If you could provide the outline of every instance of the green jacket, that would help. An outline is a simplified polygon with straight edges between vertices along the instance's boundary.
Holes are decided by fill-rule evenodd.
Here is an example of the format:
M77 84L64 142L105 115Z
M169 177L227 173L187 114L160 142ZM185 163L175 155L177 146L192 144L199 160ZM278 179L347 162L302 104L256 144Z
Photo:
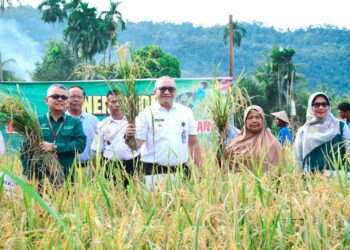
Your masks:
M53 118L48 113L38 118L40 125L44 141L51 142L55 142L57 146L57 153L58 159L60 163L63 167L65 176L67 176L75 158L76 153L78 154L84 151L86 143L86 136L83 130L82 124L80 120L68 115L64 114L55 122ZM23 170L25 173L26 167L26 163L25 159L22 159ZM64 122L56 137L56 142L54 135L57 132L61 125L62 121ZM54 132L51 131L50 124L48 120L49 118Z

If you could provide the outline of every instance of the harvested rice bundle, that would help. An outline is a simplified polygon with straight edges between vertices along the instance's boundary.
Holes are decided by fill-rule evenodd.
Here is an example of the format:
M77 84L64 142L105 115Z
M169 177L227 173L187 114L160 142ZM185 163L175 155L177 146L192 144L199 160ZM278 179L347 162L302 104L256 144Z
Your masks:
M26 160L27 165L26 174L30 175L34 173L41 173L49 178L52 183L58 185L62 184L64 180L63 168L53 154L48 152L43 152L40 147L40 143L43 141L43 137L37 115L30 105L29 101L20 93L18 85L17 88L17 94L9 90L0 89L0 124L10 124L17 132L20 136L26 140L24 144L24 149L22 152L21 158Z

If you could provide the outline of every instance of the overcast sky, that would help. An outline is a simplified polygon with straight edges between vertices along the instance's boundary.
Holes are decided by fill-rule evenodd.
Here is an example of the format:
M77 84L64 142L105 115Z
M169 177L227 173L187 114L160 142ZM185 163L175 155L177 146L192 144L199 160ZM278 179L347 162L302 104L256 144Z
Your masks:
M207 0L118 0L122 2L119 6L119 10L122 14L124 19L130 21L152 21L157 22L166 21L179 24L185 22L190 22L196 25L208 27L218 24L222 25L228 22L229 14L233 14L233 20L249 22L255 21L263 23L266 26L273 26L278 29L292 29L316 25L329 24L350 29L350 16L349 12L350 0L291 0L287 1L281 0L218 0L211 1ZM100 10L108 9L109 5L109 0L84 0ZM36 7L42 1L38 0L20 0L24 4L30 4Z

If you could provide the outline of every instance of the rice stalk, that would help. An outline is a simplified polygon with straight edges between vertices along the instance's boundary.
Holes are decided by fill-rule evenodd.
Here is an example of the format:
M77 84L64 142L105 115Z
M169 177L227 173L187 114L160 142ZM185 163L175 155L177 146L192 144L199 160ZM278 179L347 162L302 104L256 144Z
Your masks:
M218 143L219 147L217 154L218 160L222 168L225 163L225 156L227 155L226 148L226 134L230 120L232 119L234 115L245 109L248 105L247 102L247 98L243 91L238 87L238 83L240 82L243 77L243 72L237 79L234 85L226 91L222 91L219 86L218 82L214 76L212 83L213 95L210 97L208 105L208 110L211 120L218 135L219 139Z
M213 150L203 152L203 172L201 178L196 177L170 187L167 183L151 191L143 188L142 180L134 178L134 189L126 192L120 190L120 185L114 186L113 181L104 179L104 173L100 172L88 183L78 179L74 186L66 189L47 189L48 196L42 198L51 209L58 212L73 238L69 237L58 221L43 208L38 201L32 198L26 191L23 197L15 195L10 202L5 195L0 203L0 249L60 249L65 247L69 249L141 249L145 248L162 249L186 249L190 248L211 249L348 249L350 240L350 203L349 196L344 197L336 176L329 177L317 173L305 178L295 171L296 163L289 161L285 162L280 173L269 172L262 174L259 170L259 160L255 167L255 174L243 167L240 172L221 171L212 160ZM103 183L108 199L104 196L99 182ZM285 154L292 154L292 148L286 148ZM19 171L19 165L14 165L14 172ZM240 164L239 159L235 159L235 163ZM122 180L117 175L117 183ZM343 189L350 190L347 184ZM275 189L279 185L278 193ZM110 216L111 209L114 216Z
M140 78L142 72L144 71L151 75L150 71L149 71L146 66L150 61L156 65L160 64L155 60L151 59L152 51L150 51L146 60L142 60L128 44L114 46L116 47L117 62L104 66L97 66L83 65L75 74L82 75L97 75L102 78L113 92L122 108L129 124L135 124L136 117L143 108L142 95L147 92L148 89L152 83L151 80L141 94L138 90L136 80ZM128 145L133 151L137 150L136 139L133 137L129 139ZM122 83L116 83L111 80L115 78L122 79Z
M18 85L17 87L17 93L4 89L0 91L0 124L5 125L11 125L24 140L25 138L24 149L22 155L31 158L27 160L27 174L32 173L38 173L40 172L45 173L54 184L61 185L64 180L63 168L52 153L41 151L40 144L43 140L43 137L36 112L32 108L28 100L21 94Z
M67 226L60 215L48 204L44 201L42 197L40 197L38 193L37 193L29 186L22 180L7 170L6 169L2 169L5 173L11 177L16 183L19 186L27 193L29 197L36 201L42 208L54 218L57 220L57 221L61 226L66 234L71 238L73 237L69 230Z

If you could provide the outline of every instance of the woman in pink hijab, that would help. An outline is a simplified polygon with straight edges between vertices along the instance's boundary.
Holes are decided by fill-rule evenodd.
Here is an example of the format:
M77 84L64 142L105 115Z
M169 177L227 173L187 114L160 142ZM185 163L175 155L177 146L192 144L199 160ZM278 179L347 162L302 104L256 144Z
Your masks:
M259 166L262 164L264 171L268 171L272 167L278 165L282 150L277 138L265 127L265 114L261 107L256 105L252 105L245 110L244 115L244 126L242 130L227 148L230 160L237 167L241 161L247 169L252 170L252 164Z

